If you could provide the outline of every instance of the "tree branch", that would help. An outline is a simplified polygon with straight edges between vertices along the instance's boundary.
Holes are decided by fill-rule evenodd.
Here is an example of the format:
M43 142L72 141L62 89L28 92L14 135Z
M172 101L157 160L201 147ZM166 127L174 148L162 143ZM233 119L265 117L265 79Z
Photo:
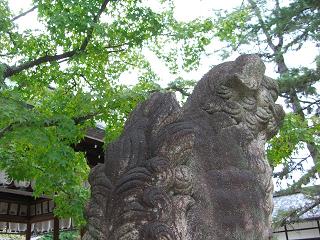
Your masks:
M257 17L262 30L267 39L267 42L270 48L274 51L276 50L276 47L272 41L271 35L269 33L267 29L264 21L260 10L257 4L254 0L248 0L248 2L249 2Z
M16 128L22 127L26 127L30 126L36 122L32 121L29 121L31 122L24 123L18 122L14 122L10 124L6 127L0 130L0 138L4 137L5 134L12 131ZM85 121L90 119L100 114L100 112L94 112L83 116L76 117L72 119L74 121L75 125L78 125L84 123ZM54 119L46 119L48 120L44 120L42 126L44 127L48 127L57 126L59 122L58 120Z
M16 67L12 66L6 66L6 68L4 72L4 78L10 77L22 71L33 67L39 65L43 63L56 61L74 56L77 52L76 50L72 50L61 54L53 55L47 55L39 58L35 60L24 63Z
M304 110L305 110L309 108L314 105L318 105L319 107L320 101L320 100L318 100L314 102L307 102L310 103L306 106L301 109ZM301 102L306 103L306 102L300 100Z
M80 51L84 51L86 48L93 35L94 27L94 25L90 27L87 33L87 35L82 43L81 48L80 46ZM107 5L110 0L104 0L96 16L94 17L93 22L95 25L98 22Z
M283 52L287 52L290 47L291 47L299 41L302 40L306 40L308 36L308 29L305 29L302 33L301 35L297 35L293 40L284 46L283 51Z
M35 6L25 12L22 13L12 18L11 21L14 21L22 17L35 10L38 6L39 5L35 5Z
M285 195L291 194L293 193L297 193L297 191L301 189L302 185L304 185L310 182L311 179L314 178L316 173L317 173L317 169L316 166L314 166L306 172L298 181L293 184L288 188L282 191L281 192Z
M283 177L284 177L296 170L297 168L302 167L302 163L308 159L308 158L312 156L310 155L306 156L308 157L300 158L301 160L297 163L296 163L291 166L290 165L289 163L283 167L285 168L280 172L275 173L274 172L273 177L283 179ZM293 163L293 161L290 162ZM293 159L295 158L290 158Z
M283 33L280 33L279 30L276 34L276 36L277 36L279 40L277 46L278 49L281 49L283 45L284 38L283 37ZM280 12L280 5L279 0L274 1L276 2L276 4L275 15L277 19L281 19Z
M44 63L48 63L61 60L63 59L70 58L77 54L81 52L84 52L87 46L93 35L94 27L94 25L88 29L87 34L82 43L79 49L75 49L61 54L52 55L48 55L40 57L39 58L22 64L18 66L6 66L4 73L4 78L10 77L22 71L33 67ZM93 21L94 24L98 22L100 18L101 15L105 9L107 5L110 0L104 0L97 14L94 18Z

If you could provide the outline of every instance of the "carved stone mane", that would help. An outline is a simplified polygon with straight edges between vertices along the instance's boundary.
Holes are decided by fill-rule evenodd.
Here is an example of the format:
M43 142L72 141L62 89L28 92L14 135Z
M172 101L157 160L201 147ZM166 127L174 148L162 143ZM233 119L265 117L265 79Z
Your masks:
M258 240L269 239L272 204L272 189L271 170L264 154L264 147L266 140L275 134L283 114L282 108L274 103L277 97L278 91L275 81L265 76L265 67L261 59L254 55L242 55L234 61L217 65L200 80L184 107L180 107L173 95L169 93L156 93L134 110L126 123L124 131L118 140L109 145L105 157L105 164L96 166L91 172L89 181L92 187L92 194L86 213L88 222L87 231L83 239L116 240L218 240L229 239Z

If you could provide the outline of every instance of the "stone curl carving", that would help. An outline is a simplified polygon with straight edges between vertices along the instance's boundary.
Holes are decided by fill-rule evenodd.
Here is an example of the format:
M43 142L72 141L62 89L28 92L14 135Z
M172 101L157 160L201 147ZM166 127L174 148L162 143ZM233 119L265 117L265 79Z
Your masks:
M244 55L231 62L227 62L216 66L205 75L199 82L185 105L181 108L171 93L156 93L134 110L126 123L123 133L119 139L108 146L105 157L105 163L94 168L90 176L90 183L92 187L92 196L86 210L88 225L84 239L128 240L146 239L151 240L209 240L234 239L253 240L270 239L270 219L272 208L272 191L271 170L264 154L264 147L266 140L276 134L280 122L283 116L283 109L275 103L278 92L277 83L264 75L265 67L260 58L255 55Z

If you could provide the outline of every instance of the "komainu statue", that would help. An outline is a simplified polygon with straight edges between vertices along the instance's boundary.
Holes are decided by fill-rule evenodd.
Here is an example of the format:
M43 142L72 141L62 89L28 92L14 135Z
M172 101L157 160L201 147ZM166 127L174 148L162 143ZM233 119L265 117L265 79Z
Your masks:
M271 169L264 154L266 140L276 134L280 122L284 114L281 106L275 104L278 92L277 84L274 80L264 75L265 66L257 55L242 55L234 61L217 65L200 80L184 106L180 107L172 93L155 93L146 101L138 106L131 114L119 139L108 146L105 156L105 163L92 169L89 180L92 188L92 195L86 210L88 224L84 239L115 240L267 240L271 235L270 227L272 207L272 188Z

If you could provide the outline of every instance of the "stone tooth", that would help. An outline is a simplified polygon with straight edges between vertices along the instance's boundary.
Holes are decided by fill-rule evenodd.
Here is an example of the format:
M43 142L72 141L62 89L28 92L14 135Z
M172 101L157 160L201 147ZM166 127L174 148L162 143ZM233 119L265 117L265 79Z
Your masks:
M225 99L229 99L234 95L232 91L231 91L229 87L222 85L220 86L219 86L217 90L217 94L221 97Z
M227 102L223 109L224 111L233 115L237 115L241 113L241 109L240 105L234 102Z
M270 114L263 108L259 107L256 112L256 116L259 122L265 123L268 122L269 118L270 118Z
M228 114L230 114L237 122L241 121L242 117L242 109L241 105L235 102L227 102L225 106L223 107L223 111Z
M174 189L175 193L178 193L186 195L191 194L192 190L192 181L193 177L189 167L182 165L175 168L175 180Z
M264 107L266 108L263 108L267 113L270 117L272 114L272 112L270 108L268 107Z
M242 106L247 110L253 110L256 106L256 102L255 98L251 97L244 97L242 100Z
M269 132L273 132L276 131L277 127L276 121L273 116L269 121L267 127L267 128Z
M221 105L216 102L210 102L212 103L209 103L202 109L205 110L207 113L212 114L216 112L221 111Z
M243 102L248 103L246 104L251 104L251 105L256 103L256 99L255 98L250 96L247 96L243 98Z
M245 119L247 123L247 127L252 131L255 132L257 128L257 118L252 114L249 113L245 114Z
M246 115L246 120L249 124L254 125L257 123L257 120L255 116L251 114L246 114L245 117Z

